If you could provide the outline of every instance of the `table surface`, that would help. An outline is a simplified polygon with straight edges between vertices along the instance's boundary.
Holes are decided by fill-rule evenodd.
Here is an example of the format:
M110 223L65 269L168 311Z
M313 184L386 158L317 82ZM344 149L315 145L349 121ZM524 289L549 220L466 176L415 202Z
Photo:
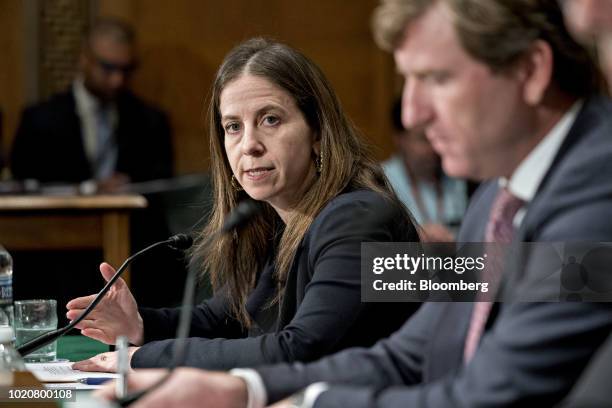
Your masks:
M68 359L74 361L85 359L109 350L109 346L95 340L79 335L74 335L70 336L64 336L57 340L57 344L58 358ZM14 403L0 402L0 407L15 408L37 407L46 408L58 407L67 408L112 408L111 404L105 404L93 397L90 390L77 390L74 403L62 400L55 400L55 402L37 402L22 400ZM22 388L38 388L42 386L34 377L30 372L23 372L15 374L13 387Z
M63 209L78 210L105 209L126 209L145 208L147 205L147 201L143 196L137 195L105 195L83 196L56 196L34 195L24 195L20 196L0 196L0 210L5 211L22 211Z
M142 195L125 195L63 196L28 195L16 196L8 196L0 195L0 243L10 251L37 251L102 249L104 260L118 267L130 254L130 230L129 219L131 211L146 207L148 202ZM129 287L130 281L129 270L126 270L123 276Z

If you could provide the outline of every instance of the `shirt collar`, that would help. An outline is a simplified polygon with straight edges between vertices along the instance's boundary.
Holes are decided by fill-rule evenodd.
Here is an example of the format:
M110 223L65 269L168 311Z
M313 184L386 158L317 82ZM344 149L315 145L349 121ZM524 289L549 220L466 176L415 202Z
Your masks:
M530 202L535 196L539 186L552 163L575 120L584 101L579 100L570 108L549 132L527 156L519 165L510 178L500 178L499 183L501 187L507 187L510 192L525 202Z
M84 85L84 81L82 77L78 76L73 83L73 92L75 99L78 111L94 111L100 107L100 103L96 97L90 92L87 89Z

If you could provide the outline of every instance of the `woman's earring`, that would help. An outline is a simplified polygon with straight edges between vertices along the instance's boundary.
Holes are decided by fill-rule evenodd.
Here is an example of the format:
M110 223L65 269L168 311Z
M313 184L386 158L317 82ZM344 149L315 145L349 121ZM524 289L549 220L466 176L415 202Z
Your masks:
M243 190L243 189L237 181L234 175L232 175L231 178L231 185L234 191L238 192Z
M315 163L316 171L320 176L323 170L323 153L321 152L315 159Z

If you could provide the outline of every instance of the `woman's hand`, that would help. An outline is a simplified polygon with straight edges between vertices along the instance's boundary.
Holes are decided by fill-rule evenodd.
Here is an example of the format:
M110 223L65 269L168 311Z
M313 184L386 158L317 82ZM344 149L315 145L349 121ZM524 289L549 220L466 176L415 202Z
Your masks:
M124 280L119 278L100 302L88 316L76 326L84 335L107 344L114 344L118 336L125 335L131 344L142 345L144 332L142 319L138 311L136 302ZM66 316L71 320L76 319L96 296L91 295L71 300L66 306L68 310ZM100 272L106 281L110 280L116 270L108 263L101 263Z
M77 370L84 371L105 372L109 372L113 373L117 371L117 352L106 352L97 355L89 359L76 362L72 365L72 369ZM140 347L129 347L128 350L129 361L131 362L132 356Z

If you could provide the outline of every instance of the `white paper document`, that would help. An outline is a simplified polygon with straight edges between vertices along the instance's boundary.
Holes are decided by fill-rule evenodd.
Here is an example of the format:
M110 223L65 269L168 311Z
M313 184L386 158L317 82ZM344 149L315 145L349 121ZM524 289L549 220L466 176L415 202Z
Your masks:
M114 373L98 372L88 372L71 369L72 362L51 362L49 363L26 363L26 368L40 381L44 383L76 382L81 379L86 378L97 378L102 377L113 378L117 378L118 374Z

